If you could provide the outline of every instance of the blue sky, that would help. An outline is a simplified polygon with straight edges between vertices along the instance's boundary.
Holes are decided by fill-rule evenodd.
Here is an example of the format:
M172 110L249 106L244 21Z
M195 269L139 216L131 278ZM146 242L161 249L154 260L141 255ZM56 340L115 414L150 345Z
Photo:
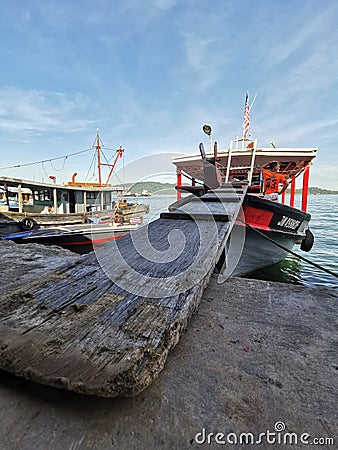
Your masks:
M106 148L116 149L121 145L126 149L124 165L143 157L134 176L144 178L143 166L150 174L172 169L162 166L162 155L174 152L195 153L201 140L207 143L200 127L207 122L213 125L214 137L222 149L242 131L245 91L249 91L251 99L258 94L251 112L250 134L264 147L272 140L279 146L320 147L312 172L310 185L338 189L338 151L337 147L338 121L338 26L338 2L334 0L123 0L72 1L58 0L0 1L0 47L2 66L0 73L0 168L64 155L92 148L97 127ZM78 172L78 180L94 176L89 170L93 152L89 151L67 159L20 168L0 170L1 175L40 180L54 174L59 182L68 181L73 172ZM113 152L105 151L110 158Z

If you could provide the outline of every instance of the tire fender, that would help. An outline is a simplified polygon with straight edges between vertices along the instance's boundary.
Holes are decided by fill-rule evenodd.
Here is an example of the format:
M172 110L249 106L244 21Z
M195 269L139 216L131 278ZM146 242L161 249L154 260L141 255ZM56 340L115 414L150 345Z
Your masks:
M29 231L36 227L37 223L33 218L25 217L19 222L18 223L20 230L25 231Z
M300 247L302 251L308 252L312 249L314 242L314 236L312 232L308 229L305 232L306 236L305 237L302 241Z

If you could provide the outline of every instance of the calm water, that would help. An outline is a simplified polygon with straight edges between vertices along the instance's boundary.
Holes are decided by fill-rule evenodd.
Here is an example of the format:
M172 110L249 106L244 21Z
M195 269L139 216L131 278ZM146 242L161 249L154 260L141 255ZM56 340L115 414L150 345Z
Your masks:
M308 202L308 211L312 217L310 224L310 228L315 237L315 243L310 253L302 252L298 246L293 247L295 252L316 263L338 274L338 220L337 216L338 206L338 195L310 195ZM278 264L263 270L257 271L249 276L252 278L284 282L288 283L301 284L313 287L325 287L338 289L338 279L333 276L326 273L291 255ZM150 204L150 212L145 217L146 221L156 220L161 212L167 211L168 206L176 200L175 196L154 195L147 198L143 198L138 201ZM301 200L301 196L296 196L295 203L296 208L300 208Z

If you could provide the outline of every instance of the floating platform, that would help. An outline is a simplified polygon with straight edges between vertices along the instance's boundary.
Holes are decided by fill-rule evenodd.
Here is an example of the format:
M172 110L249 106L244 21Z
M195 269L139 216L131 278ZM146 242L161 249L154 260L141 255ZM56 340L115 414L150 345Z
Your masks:
M229 185L170 212L162 214L161 218L133 232L121 239L113 241L97 251L65 265L34 281L7 291L0 298L0 368L40 383L88 394L106 397L135 395L151 384L163 367L169 352L177 343L191 316L198 306L209 279L225 248L245 195L247 186L236 186L236 191Z

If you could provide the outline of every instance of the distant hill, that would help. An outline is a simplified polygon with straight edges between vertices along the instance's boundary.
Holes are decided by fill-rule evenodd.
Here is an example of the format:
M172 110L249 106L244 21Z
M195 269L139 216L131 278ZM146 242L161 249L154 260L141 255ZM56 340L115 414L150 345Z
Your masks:
M125 187L128 192L141 194L145 190L152 194L161 195L167 195L176 194L175 185L176 184L145 181L146 182L126 183L122 186ZM116 186L121 187L122 185Z
M123 185L119 185L115 187L125 187L128 192L141 194L145 190L152 194L161 195L175 195L177 191L175 189L175 184L147 181L144 182L126 183ZM338 191L334 190L330 190L317 187L309 187L309 194L316 195L330 194L331 195L338 195ZM303 191L301 189L297 189L295 194L299 194Z
M325 194L336 195L338 194L338 191L334 190L330 190L317 187L310 187L309 190L309 194L316 195L321 195ZM301 193L302 191L301 189L297 189L296 192L297 193Z

